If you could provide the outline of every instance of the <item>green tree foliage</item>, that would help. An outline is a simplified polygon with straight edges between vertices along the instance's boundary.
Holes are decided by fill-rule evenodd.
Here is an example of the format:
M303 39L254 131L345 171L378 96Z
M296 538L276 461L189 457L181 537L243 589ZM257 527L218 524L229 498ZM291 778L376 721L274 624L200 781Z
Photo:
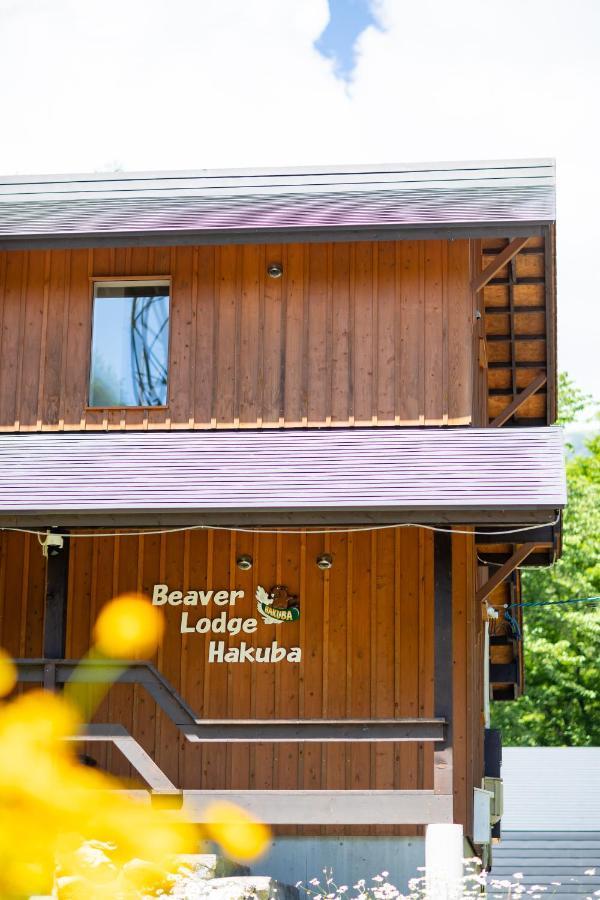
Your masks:
M502 729L505 746L600 746L600 604L567 604L560 606L524 607L524 637L526 680L526 694L514 702L492 704L492 724ZM523 573L523 602L531 602L600 596L600 434L587 441L588 455L573 456L567 463L568 505L564 518L563 556L551 569L531 569ZM569 424L589 403L589 399L564 374L560 382L560 424Z
M584 412L595 406L592 396L581 390L565 372L559 374L558 387L559 406L558 411L557 424L561 426L566 426L572 423Z

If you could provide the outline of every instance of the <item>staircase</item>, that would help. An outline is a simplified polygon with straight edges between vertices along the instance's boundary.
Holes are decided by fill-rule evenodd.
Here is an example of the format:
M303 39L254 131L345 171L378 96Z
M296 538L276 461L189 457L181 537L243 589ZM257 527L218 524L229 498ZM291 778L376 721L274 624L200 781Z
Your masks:
M586 897L593 897L596 891L600 891L600 831L569 832L551 831L505 831L501 843L493 848L492 880L508 880L515 882L514 873L523 873L522 883L527 890L534 884L546 886L547 890L543 892L542 897L572 898L582 900ZM588 869L595 874L584 874Z

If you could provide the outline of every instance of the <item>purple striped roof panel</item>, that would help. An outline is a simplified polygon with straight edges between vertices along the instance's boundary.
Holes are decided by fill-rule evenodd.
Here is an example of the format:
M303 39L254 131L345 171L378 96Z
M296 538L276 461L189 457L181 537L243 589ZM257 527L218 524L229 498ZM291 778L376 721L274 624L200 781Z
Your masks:
M247 170L92 175L0 177L0 246L22 245L27 239L39 243L73 239L77 244L118 237L136 239L192 235L199 240L237 234L254 240L271 236L331 233L337 231L446 229L496 225L539 225L555 220L555 174L553 160L457 163L335 168Z
M420 513L440 514L441 519L452 519L451 512L462 511L456 521L478 521L495 510L517 514L524 511L553 512L566 503L565 473L562 432L559 428L495 429L462 428L226 431L0 434L0 519L5 525L25 517L88 517L91 523L98 514L127 515L134 521L176 513L195 521L209 514L226 513L243 517L250 513L267 522L270 514L303 512L305 520L335 511L339 519L364 514L376 519L379 513L413 515L417 521Z

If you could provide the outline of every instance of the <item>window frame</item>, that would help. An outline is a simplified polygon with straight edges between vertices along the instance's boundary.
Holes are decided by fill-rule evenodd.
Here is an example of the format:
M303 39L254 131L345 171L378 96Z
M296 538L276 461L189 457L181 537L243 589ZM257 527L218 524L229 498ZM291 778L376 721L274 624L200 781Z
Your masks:
M154 275L150 276L130 275L98 275L89 277L91 300L90 307L89 340L89 349L86 388L86 401L85 410L90 412L131 411L163 411L168 409L170 404L172 332L173 284L172 275ZM95 405L90 404L91 394L91 382L93 347L94 305L96 297L95 293L97 285L123 287L129 285L139 285L162 286L168 287L169 295L169 330L166 365L167 370L166 401L164 405L126 405L117 406Z

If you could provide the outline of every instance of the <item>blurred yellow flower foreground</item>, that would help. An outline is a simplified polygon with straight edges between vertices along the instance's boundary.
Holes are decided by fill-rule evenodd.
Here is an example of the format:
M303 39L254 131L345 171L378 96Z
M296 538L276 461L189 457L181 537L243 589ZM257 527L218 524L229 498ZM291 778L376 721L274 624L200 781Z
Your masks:
M124 594L105 605L98 617L94 630L97 651L106 656L127 659L134 659L152 656L160 642L164 632L164 617L161 610L151 604L142 594Z
M130 799L116 779L79 763L72 741L64 740L78 733L82 724L77 708L61 696L34 689L0 706L0 898L17 898L53 893L65 900L92 900L107 897L123 900L168 894L178 867L176 854L197 852L201 835L197 828L176 819L175 815ZM96 655L134 656L153 653L162 634L162 620L144 598L129 596L111 601L100 614L96 632ZM269 837L268 829L234 806L223 809L214 806L216 825L206 827L205 835L221 843L227 855L247 861L263 852ZM13 689L17 675L10 659L0 650L0 694L6 694Z
M174 855L195 849L198 838L191 827L169 821L158 811L113 791L123 786L108 776L80 764L66 738L76 733L80 725L74 710L61 698L43 691L31 691L0 709L0 897L15 897L52 892L55 867L69 878L68 897L138 897L164 886ZM82 847L87 840L109 848L112 864L100 863L90 848ZM131 861L140 858L146 861L141 884L139 866L131 870Z

